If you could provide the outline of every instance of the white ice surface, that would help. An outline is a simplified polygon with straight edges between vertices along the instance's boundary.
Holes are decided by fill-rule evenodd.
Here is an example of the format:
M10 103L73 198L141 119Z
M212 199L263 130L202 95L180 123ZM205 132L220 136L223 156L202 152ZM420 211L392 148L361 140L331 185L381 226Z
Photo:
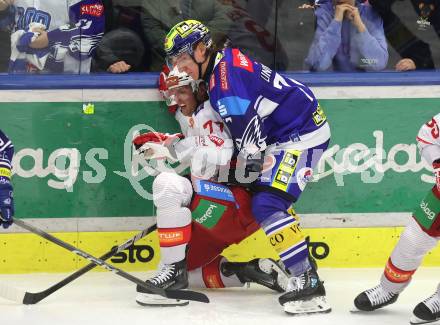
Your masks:
M415 305L433 293L440 278L440 268L421 268L416 274L412 284L408 287L395 304L371 313L351 313L353 299L360 291L375 286L383 269L320 269L319 273L325 281L328 299L334 310L329 314L295 317L285 314L277 301L278 295L263 287L255 285L248 288L236 288L217 290L201 290L209 296L211 304L192 303L184 307L143 307L135 304L135 285L119 276L109 273L89 273L61 289L36 305L25 306L0 298L0 325L73 325L96 324L116 325L197 324L250 324L254 325L258 324L345 325L358 325L377 324L396 325L409 324L409 318ZM0 275L0 283L6 283L31 292L41 291L67 276L67 274L26 274L22 275ZM134 273L138 277L145 278L146 273Z

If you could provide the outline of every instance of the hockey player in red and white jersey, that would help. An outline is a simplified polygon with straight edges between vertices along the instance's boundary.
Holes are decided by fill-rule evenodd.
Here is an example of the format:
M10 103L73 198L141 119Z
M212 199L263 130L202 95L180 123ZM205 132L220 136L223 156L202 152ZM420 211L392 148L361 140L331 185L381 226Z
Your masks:
M258 259L241 263L228 262L221 254L224 249L232 244L240 242L259 228L252 216L251 207L251 194L242 186L228 186L215 182L219 167L227 165L231 159L233 152L233 145L229 131L207 100L204 83L195 82L188 74L173 69L167 79L168 91L179 107L176 113L176 117L184 134L145 133L132 140L138 150L144 153L148 159L159 159L164 158L189 164L191 172L191 180L170 172L162 172L153 181L153 199L156 209L158 232L161 255L161 267L156 276L147 280L150 284L164 288L181 289L189 286L196 287L219 288L237 286L242 286L247 282L255 282L282 293L287 286L287 276L283 269L272 259ZM164 306L187 305L188 301L169 299L153 295L138 286L136 301L143 306Z
M413 213L413 217L405 228L387 263L379 285L361 293L355 298L354 303L359 310L366 311L372 311L395 302L400 294L410 283L412 276L420 265L424 256L437 245L440 238L440 133L439 129L440 119L440 114L438 114L422 126L416 138L421 155L433 168L436 183ZM434 294L416 305L413 311L413 315L410 321L411 324L421 324L433 322L440 319L440 284Z

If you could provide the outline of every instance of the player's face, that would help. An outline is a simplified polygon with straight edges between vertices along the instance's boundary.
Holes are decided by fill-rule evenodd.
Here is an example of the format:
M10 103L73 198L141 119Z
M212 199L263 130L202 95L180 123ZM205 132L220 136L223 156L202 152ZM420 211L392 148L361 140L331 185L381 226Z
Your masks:
M179 71L183 71L189 74L194 80L198 80L199 79L198 72L198 66L191 57L188 53L183 53L175 57L171 58L170 62L173 68L177 66Z
M197 106L197 102L191 86L188 85L176 88L170 90L170 94L175 97L174 98L177 104L181 109L183 115L187 116L191 116Z
M206 54L207 48L203 43L199 43L196 47L194 51L194 59L187 53L183 53L177 56L169 58L169 65L173 67L178 67L179 71L183 71L187 73L195 80L202 78L199 75L199 65L195 62L200 62L202 65L202 72L201 70L202 76L205 72L207 63Z

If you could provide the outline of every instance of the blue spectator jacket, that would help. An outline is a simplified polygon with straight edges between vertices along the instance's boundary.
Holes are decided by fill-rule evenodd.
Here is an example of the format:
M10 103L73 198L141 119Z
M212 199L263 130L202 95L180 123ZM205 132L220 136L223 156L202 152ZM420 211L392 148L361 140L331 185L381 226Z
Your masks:
M377 71L382 70L386 67L388 59L387 43L385 38L382 19L369 4L356 3L359 10L360 16L366 28L365 32L360 33L357 29L349 20L345 19L341 22L336 21L334 18L335 9L331 0L319 1L315 11L317 26L314 38L307 57L305 61L306 65L313 71L325 71L332 67L336 71L353 71L357 70L372 71Z

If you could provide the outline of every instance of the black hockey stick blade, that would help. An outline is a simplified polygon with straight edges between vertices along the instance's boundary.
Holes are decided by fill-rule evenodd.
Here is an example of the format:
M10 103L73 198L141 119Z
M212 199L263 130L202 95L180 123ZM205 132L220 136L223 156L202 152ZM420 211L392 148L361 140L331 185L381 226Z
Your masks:
M164 290L164 296L171 299L184 300L188 300L200 302L204 303L208 303L210 302L208 297L204 294L199 292L187 290Z
M166 290L152 285L116 267L109 264L102 260L97 258L86 252L75 247L70 244L59 239L19 219L15 219L14 223L23 228L48 240L55 244L68 250L77 255L89 260L89 261L102 267L107 270L141 286L153 294L157 294L168 298L185 300L189 300L207 303L209 302L208 297L204 294L188 290Z
M85 266L78 270L59 282L44 290L43 291L34 293L30 292L25 292L21 303L28 305L37 303L46 298L58 290L90 271L96 267L97 265L93 263L89 263L89 264ZM116 247L114 247L109 251L100 257L103 261L107 260L112 257L116 254L128 248L137 241L143 238L149 234L157 229L157 225L155 224L137 234L133 237L122 244Z

